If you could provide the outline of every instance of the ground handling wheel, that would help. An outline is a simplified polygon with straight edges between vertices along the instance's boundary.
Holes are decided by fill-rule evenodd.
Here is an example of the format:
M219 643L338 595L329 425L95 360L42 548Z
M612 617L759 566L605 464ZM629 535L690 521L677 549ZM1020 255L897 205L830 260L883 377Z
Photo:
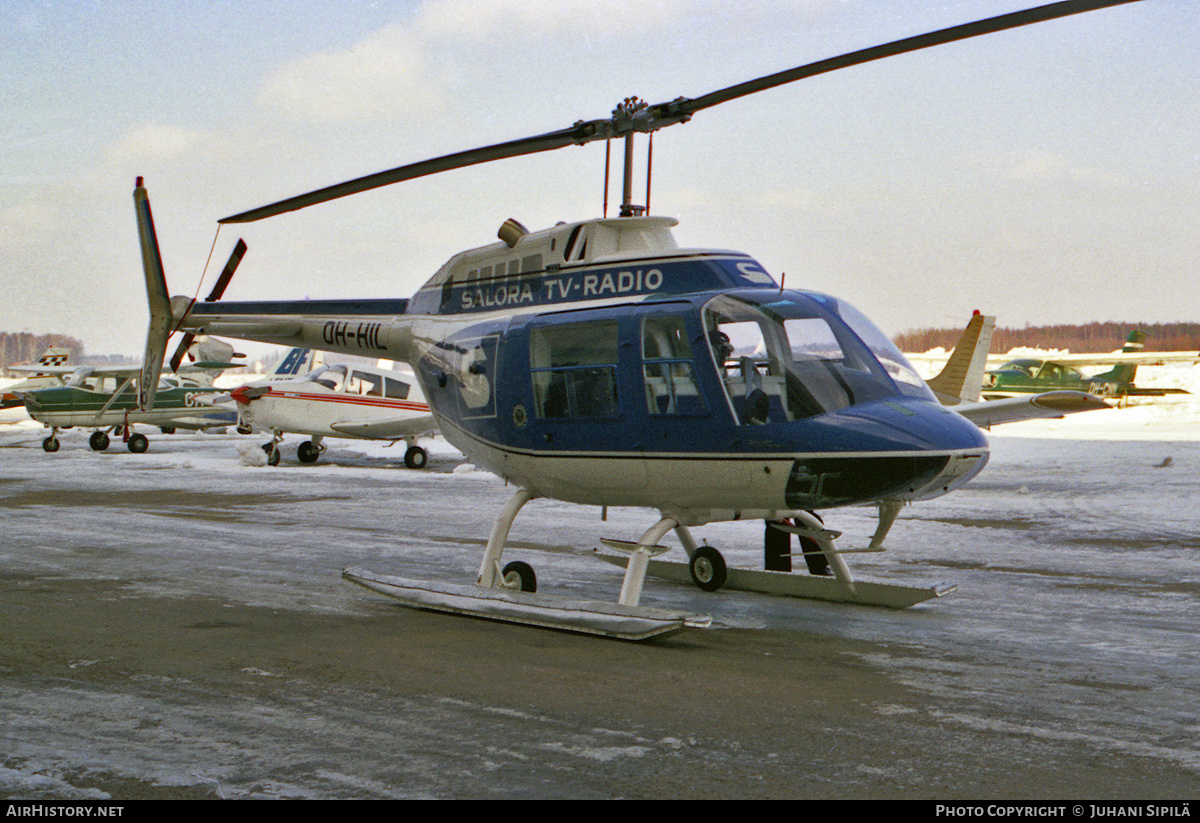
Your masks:
M699 546L689 561L689 570L694 583L701 589L705 591L716 591L723 587L727 578L727 566L720 552L709 546Z
M537 586L535 573L530 565L521 561L512 561L503 568L502 575L505 587L526 592L535 592Z

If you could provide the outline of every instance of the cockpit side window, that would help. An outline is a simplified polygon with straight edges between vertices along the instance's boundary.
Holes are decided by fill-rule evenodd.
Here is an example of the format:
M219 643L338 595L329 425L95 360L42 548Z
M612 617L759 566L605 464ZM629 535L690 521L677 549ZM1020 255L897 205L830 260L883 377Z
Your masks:
M707 406L698 389L693 370L691 345L686 335L683 317L675 316L647 317L643 322L642 334L643 362L647 407L650 414L696 414L706 412Z
M617 380L618 348L617 344L618 320L601 320L546 326L533 329L530 335L530 362L537 415L542 418L589 418L615 416L618 411Z
M346 375L346 370L344 366L330 366L311 373L307 379L333 391L341 391Z

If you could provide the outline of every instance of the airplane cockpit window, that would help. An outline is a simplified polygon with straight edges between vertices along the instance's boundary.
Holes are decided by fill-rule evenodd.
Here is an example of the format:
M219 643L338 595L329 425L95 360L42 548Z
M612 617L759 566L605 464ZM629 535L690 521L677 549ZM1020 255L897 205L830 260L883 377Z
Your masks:
M614 416L618 409L616 372L618 363L617 320L606 320L547 326L533 329L530 336L530 361L537 416L544 418L584 418Z
M1000 367L999 371L1018 372L1027 377L1032 379L1036 370L1042 364L1038 361L1032 360L1012 360Z
M410 386L406 383L402 381L390 378L383 378L384 382L384 396L395 399L407 399L410 391Z
M327 366L312 372L305 380L316 383L328 389L335 391L340 391L346 377L347 369L343 366Z
M92 390L95 382L90 379L93 374L93 370L89 368L77 370L64 384L69 387L77 387Z
M929 390L886 337L840 300L831 307L820 306L816 300L795 294L763 299L724 294L711 300L705 307L704 318L710 344L732 406L742 424L764 424L802 419L856 404L906 394L930 398Z
M693 372L691 345L686 335L683 318L675 316L645 318L643 325L643 355L645 388L649 414L680 414L703 413L708 409L697 387Z

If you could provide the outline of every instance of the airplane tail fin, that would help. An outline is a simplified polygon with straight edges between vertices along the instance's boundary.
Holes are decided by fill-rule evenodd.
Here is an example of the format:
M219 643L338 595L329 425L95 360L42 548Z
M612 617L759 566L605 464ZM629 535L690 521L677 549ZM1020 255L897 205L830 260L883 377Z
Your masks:
M146 411L153 408L154 396L164 361L166 345L171 332L172 318L170 302L163 267L147 192L143 185L143 178L138 177L133 195L137 220L150 315L146 347L138 388L138 407Z
M315 351L311 349L295 347L290 349L276 364L274 369L268 374L268 379L274 381L291 380L307 374L324 364L324 353Z
M982 383L996 318L975 312L957 343L946 364L940 373L926 382L944 405L954 405L961 402L977 402L980 398Z
M68 362L70 355L70 349L63 347L50 347L38 358L37 363L41 365L63 365Z
M1108 372L1093 376L1093 380L1101 380L1121 385L1134 383L1138 364L1122 364L1116 366ZM1147 336L1145 332L1138 330L1133 330L1128 337L1121 353L1141 353L1144 349L1144 343Z

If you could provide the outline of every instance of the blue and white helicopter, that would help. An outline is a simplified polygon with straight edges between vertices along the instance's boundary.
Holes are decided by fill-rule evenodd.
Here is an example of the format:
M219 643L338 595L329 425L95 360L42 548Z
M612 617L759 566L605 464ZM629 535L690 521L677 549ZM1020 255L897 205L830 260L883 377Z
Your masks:
M816 511L847 506L879 506L879 523L869 548L877 551L902 505L949 493L970 481L986 464L990 448L979 426L941 404L889 339L857 310L836 296L784 288L750 256L736 251L677 247L672 235L673 218L648 215L631 201L633 136L686 122L703 109L761 90L867 61L1134 0L1070 0L934 32L784 71L701 96L652 105L629 97L606 119L578 122L564 130L439 157L352 180L223 219L222 224L254 221L378 187L465 166L613 138L625 139L624 197L619 217L583 221L531 232L511 219L500 228L498 243L454 254L411 299L202 302L168 298L147 197L140 180L135 193L151 308L147 362L175 330L393 359L412 365L442 434L471 461L510 482L516 490L494 523L474 586L418 581L349 568L344 576L413 606L633 639L657 636L706 622L704 617L638 605L646 573L692 580L703 589L726 587L902 607L946 593L946 586L903 586L854 580L834 540ZM617 604L569 600L536 592L536 576L524 561L501 565L510 526L525 503L540 496L598 507L642 507L658 513L653 524L635 541L604 540L627 568ZM770 534L799 534L802 552L793 553L787 538L760 570L729 569L717 549L697 543L688 529L711 521L767 521L768 547L781 543ZM673 531L687 554L686 564L650 560ZM811 575L790 574L792 556L809 559ZM150 404L157 375L147 368L143 395Z

